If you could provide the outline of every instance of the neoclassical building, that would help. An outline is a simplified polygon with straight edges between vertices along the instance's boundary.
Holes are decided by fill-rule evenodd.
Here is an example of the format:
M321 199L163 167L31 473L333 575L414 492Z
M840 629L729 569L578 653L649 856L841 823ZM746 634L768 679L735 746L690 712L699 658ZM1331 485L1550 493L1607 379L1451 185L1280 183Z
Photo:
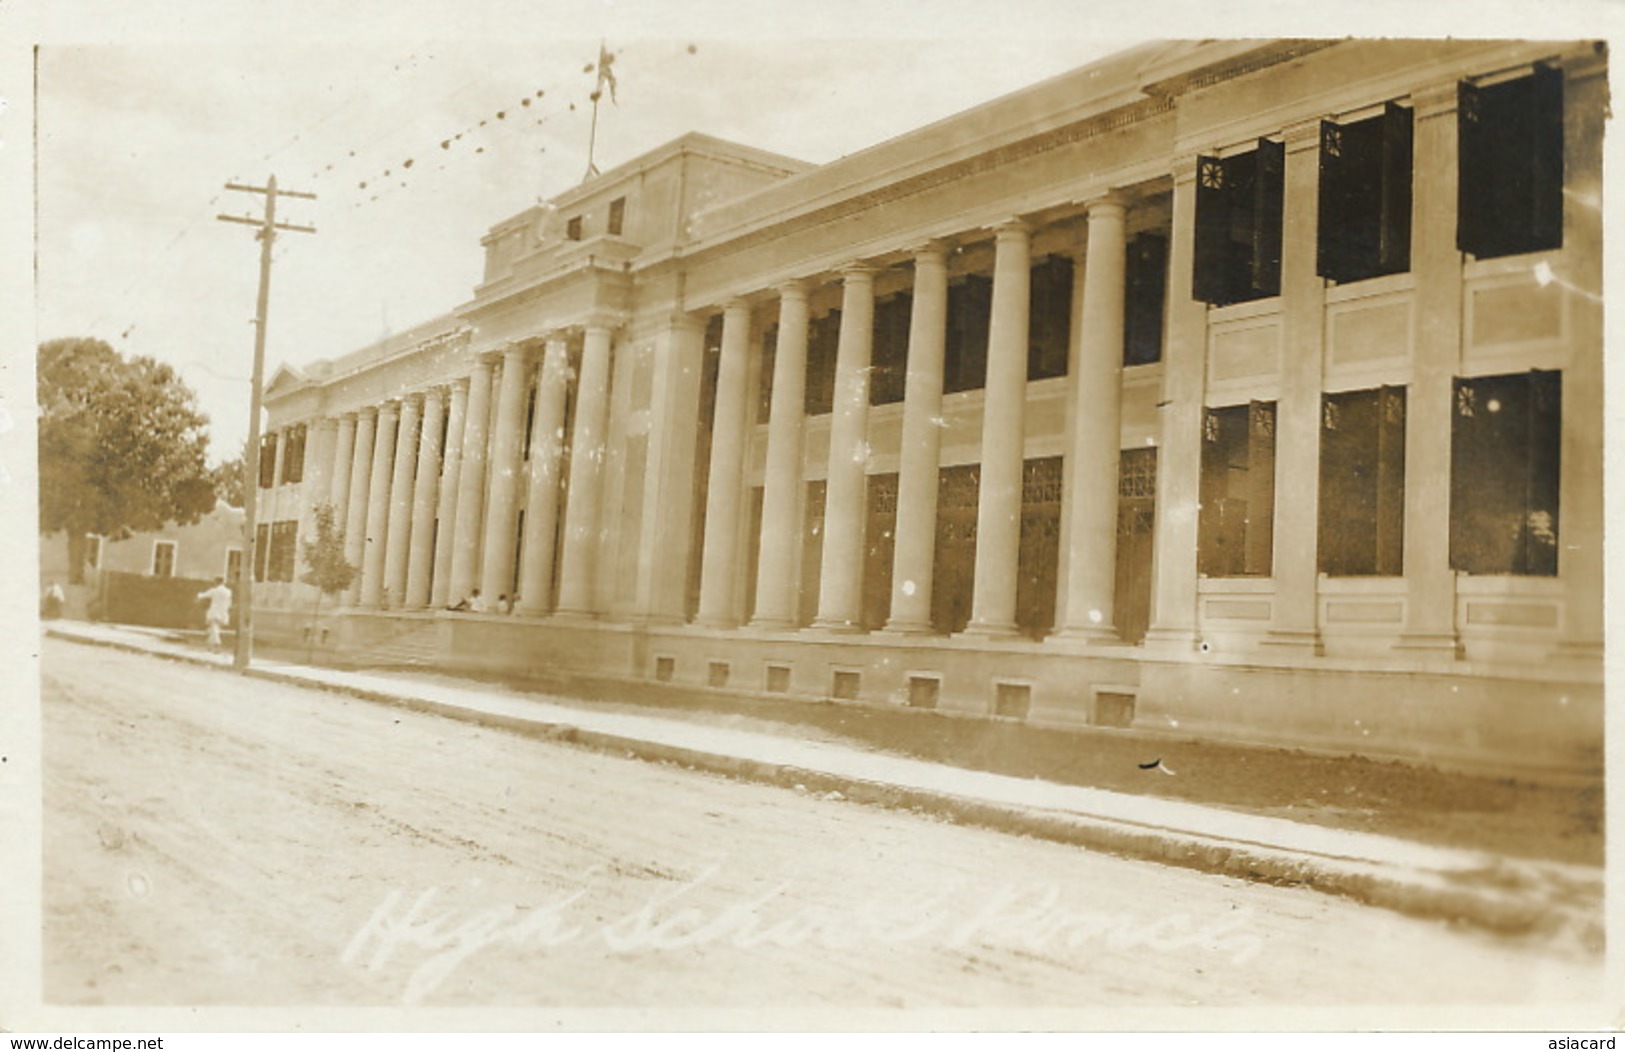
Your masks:
M933 709L971 717L1117 726L1510 767L1588 768L1601 764L1603 619L1601 201L1607 53L1591 42L1284 40L1142 46L820 167L692 133L494 225L484 237L485 272L469 299L423 325L343 357L279 370L269 387L255 614L262 634L301 632L315 593L294 572L318 502L331 503L361 578L328 626L359 656L425 659L447 669L540 673ZM449 612L477 588L492 613Z

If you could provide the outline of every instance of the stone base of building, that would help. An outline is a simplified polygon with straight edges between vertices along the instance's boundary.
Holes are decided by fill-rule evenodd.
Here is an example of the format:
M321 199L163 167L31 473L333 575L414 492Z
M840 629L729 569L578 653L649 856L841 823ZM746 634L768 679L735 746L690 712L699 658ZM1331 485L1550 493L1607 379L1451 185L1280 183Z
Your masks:
M322 616L316 637L319 651L342 656L345 664L416 665L441 671L544 683L555 689L575 679L600 696L608 683L668 684L740 694L928 709L948 714L1065 727L1118 727L1177 738L1220 740L1329 751L1505 774L1594 774L1602 770L1603 692L1599 676L1587 670L1388 660L1178 655L1140 648L1065 649L1034 641L902 636L887 633L847 636L484 615L343 610ZM310 612L293 609L257 611L258 634L268 642L299 646L309 642Z

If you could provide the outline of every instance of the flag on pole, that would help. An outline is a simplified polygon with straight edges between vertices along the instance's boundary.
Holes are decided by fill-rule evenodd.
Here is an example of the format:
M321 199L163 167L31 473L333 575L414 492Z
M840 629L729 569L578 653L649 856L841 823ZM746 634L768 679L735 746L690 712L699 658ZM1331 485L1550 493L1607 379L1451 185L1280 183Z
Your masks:
M611 97L612 103L619 104L616 95L617 81L612 68L614 57L601 42L599 59L597 65L598 73L597 84L594 94L594 102L600 96L607 84Z

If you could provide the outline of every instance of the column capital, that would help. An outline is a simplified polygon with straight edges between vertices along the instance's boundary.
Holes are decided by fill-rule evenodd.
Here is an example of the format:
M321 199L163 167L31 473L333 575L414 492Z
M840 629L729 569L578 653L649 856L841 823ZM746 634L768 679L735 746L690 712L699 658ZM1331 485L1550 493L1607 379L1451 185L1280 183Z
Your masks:
M856 282L872 282L875 276L882 268L872 263L860 260L843 265L837 268L836 272L845 283Z
M669 323L672 329L703 333L708 323L708 318L692 311L673 311L670 317Z
M593 311L583 318L581 326L584 332L594 330L612 331L621 327L625 320L624 316L618 312L606 311Z
M744 295L736 295L726 298L721 305L721 309L724 316L731 312L743 312L748 316L755 308L750 298Z
M398 416L406 396L396 398L392 398L385 401L378 409L379 417L382 418L386 416Z
M1084 198L1082 203L1091 221L1098 214L1102 215L1114 212L1120 216L1126 214L1130 199L1126 193L1117 189L1111 189Z
M1319 148L1322 122L1325 118L1319 116L1298 121L1288 125L1283 129L1282 137L1287 153L1296 153Z
M1177 157L1170 166L1170 172L1176 184L1190 184L1196 182L1199 159L1199 154L1192 153Z
M1437 117L1451 116L1457 111L1459 100L1459 84L1458 79L1452 78L1448 80L1435 82L1412 92L1410 98L1416 120L1425 120Z
M358 422L365 419L375 419L379 411L379 406L372 405L360 407L355 412Z
M991 225L996 241L1025 240L1030 239L1031 231L1031 225L1025 220L1020 217L1010 217Z
M792 278L777 284L773 287L781 299L795 299L806 300L809 296L812 283L808 278Z
M944 263L949 253L956 247L954 240L947 238L933 238L910 247L908 250L917 262L928 259L934 259Z

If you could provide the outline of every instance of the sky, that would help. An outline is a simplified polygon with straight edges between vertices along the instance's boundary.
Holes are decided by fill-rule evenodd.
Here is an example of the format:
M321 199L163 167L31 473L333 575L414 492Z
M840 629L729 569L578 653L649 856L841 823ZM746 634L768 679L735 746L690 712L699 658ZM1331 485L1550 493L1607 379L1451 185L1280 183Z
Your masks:
M319 231L278 236L271 286L266 371L346 353L468 301L482 269L480 238L492 224L581 182L585 172L595 63L601 40L613 54L617 98L600 109L595 162L604 170L693 130L813 162L826 162L1156 36L1226 35L1256 29L1322 35L1352 28L1274 18L1278 5L954 0L892 4L618 0L467 0L463 3L353 0L338 17L309 0L288 0L249 21L231 3L163 3L80 3L34 11L34 338L88 336L175 364L211 419L213 460L236 454L247 431L258 255L253 229L215 216L258 216L263 197L223 189L227 181L316 193L317 200L281 198L277 217ZM17 141L10 110L0 116L0 136ZM1494 4L1479 4L1480 24L1493 28Z

